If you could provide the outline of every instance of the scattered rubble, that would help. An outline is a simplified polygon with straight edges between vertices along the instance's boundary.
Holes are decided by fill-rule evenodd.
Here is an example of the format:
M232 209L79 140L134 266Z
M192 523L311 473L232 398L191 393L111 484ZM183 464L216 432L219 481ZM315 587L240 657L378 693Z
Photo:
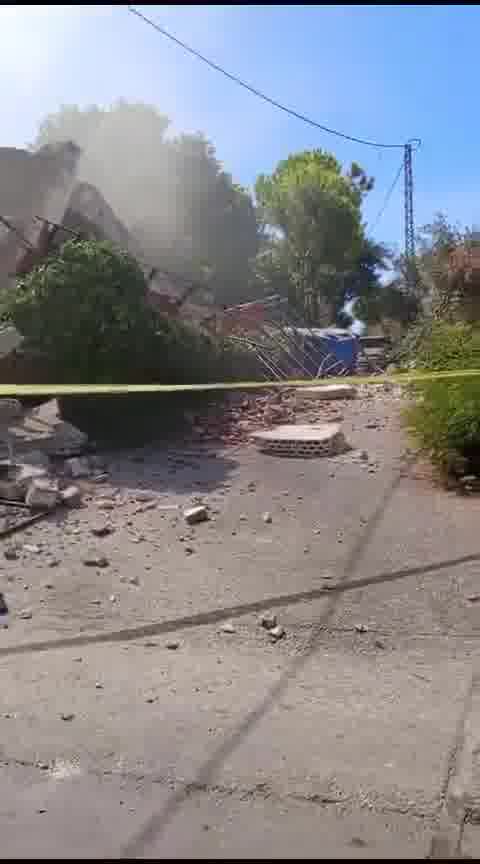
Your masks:
M263 513L262 518L263 522L266 524L271 524L272 522L272 516L270 512L267 511Z
M19 613L19 618L23 620L28 620L32 619L33 615L32 611L28 609L24 610Z
M105 555L92 551L85 556L82 563L86 566L104 568L108 566L109 562Z
M184 510L184 518L188 525L195 525L208 520L208 512L206 507L202 505L198 506L192 507Z
M165 647L169 650L177 650L180 646L180 642L176 641L171 641L167 642Z
M461 490L466 494L468 494L480 491L480 478L475 475L466 475L461 478L459 482Z
M285 628L281 625L276 625L276 626L268 630L269 636L275 641L277 641L284 637L286 634Z
M25 498L25 502L31 509L38 510L50 510L55 508L61 499L57 482L44 478L41 479L33 479L29 487Z
M35 544L28 544L28 543L23 545L23 551L28 552L26 553L39 554L41 551L41 547Z
M91 527L90 533L97 537L102 538L107 536L111 534L115 531L115 528L111 525L107 523L107 524L100 525Z
M236 629L232 622L226 622L220 626L219 630L224 633L228 634L232 634L236 633Z
M104 498L99 498L96 503L98 508L104 510L114 510L116 506L115 502L110 499Z
M277 625L277 618L275 614L270 612L264 612L260 617L259 622L261 626L265 629L270 630L274 629Z
M360 623L355 625L355 630L359 633L364 633L368 632L369 629L367 625Z

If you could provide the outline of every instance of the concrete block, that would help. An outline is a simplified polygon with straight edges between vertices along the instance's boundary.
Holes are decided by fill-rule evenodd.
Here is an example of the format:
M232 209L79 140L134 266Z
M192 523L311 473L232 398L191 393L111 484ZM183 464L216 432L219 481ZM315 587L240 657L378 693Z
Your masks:
M25 500L27 505L33 509L44 510L52 509L59 503L60 497L58 486L55 482L47 479L33 479L26 494Z

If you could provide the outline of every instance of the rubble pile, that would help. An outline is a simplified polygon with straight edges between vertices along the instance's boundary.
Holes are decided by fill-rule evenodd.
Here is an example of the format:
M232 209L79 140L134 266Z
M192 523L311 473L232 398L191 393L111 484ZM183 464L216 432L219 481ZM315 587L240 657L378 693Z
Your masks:
M280 390L264 391L246 394L239 391L232 391L225 402L220 405L212 407L204 414L186 415L190 427L185 439L189 443L209 442L230 445L237 445L249 442L253 432L295 422L297 412L300 410L297 401L295 388L287 388ZM315 406L319 420L326 422L335 420L338 414L338 407L325 402L321 406Z
M82 499L82 490L73 482L80 478L94 479L99 469L97 456L77 456L69 458L52 458L42 450L34 450L24 454L14 462L8 460L0 461L0 499L7 503L26 505L31 511L50 511L62 503L70 507L78 507Z

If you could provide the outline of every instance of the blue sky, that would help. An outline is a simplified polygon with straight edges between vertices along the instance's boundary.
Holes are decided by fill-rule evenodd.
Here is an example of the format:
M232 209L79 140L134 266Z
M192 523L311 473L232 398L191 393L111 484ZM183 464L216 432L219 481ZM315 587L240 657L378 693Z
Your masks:
M328 125L362 137L395 142L419 136L423 145L415 157L415 212L417 224L426 223L439 208L464 226L480 221L478 202L478 135L480 131L477 72L480 6L292 6L288 5L172 6L138 6L177 36L275 98ZM399 151L379 151L340 141L277 112L177 48L133 16L122 6L59 7L1 6L0 11L0 37L1 145L23 146L32 141L41 118L64 103L109 104L119 98L151 102L170 117L175 130L202 131L215 143L219 157L238 182L251 186L259 172L271 172L276 162L296 150L317 147L329 148L344 164L356 159L377 180L364 211L372 224L401 161ZM377 229L376 237L391 243L403 243L403 210L400 183Z

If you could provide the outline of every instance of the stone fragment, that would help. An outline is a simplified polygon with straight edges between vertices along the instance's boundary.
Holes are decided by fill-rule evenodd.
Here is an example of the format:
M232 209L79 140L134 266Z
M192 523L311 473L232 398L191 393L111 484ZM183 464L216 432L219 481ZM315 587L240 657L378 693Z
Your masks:
M184 518L188 525L193 525L198 524L208 520L208 513L207 508L203 505L192 507L184 510Z

